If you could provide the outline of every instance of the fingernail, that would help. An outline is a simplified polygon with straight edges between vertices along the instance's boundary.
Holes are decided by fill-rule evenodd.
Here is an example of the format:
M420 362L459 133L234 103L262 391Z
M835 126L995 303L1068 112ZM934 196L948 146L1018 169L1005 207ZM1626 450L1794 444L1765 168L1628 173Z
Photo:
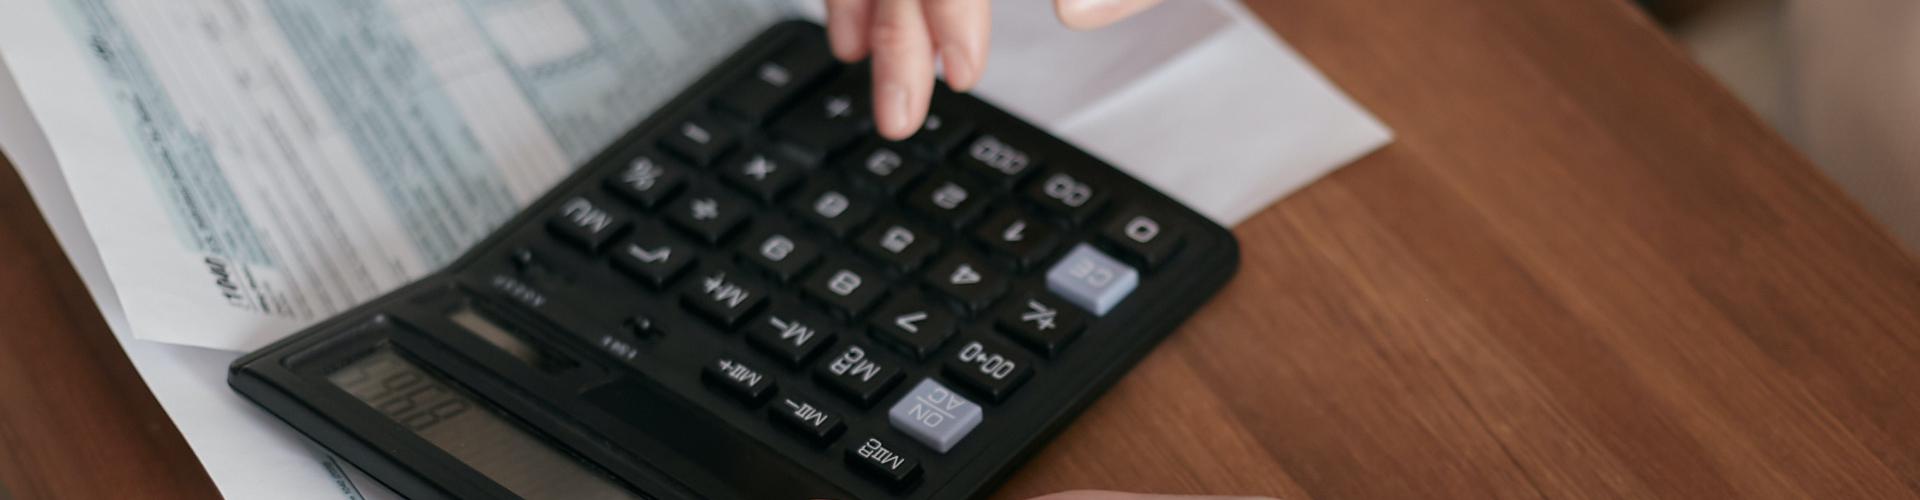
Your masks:
M977 80L979 73L970 63L971 59L964 54L954 53L943 58L943 66L948 84L954 89L963 91L971 87Z
M1075 29L1087 29L1100 26L1106 23L1111 10L1115 8L1115 0L1068 0L1060 4L1058 15L1064 23Z
M1077 17L1086 15L1088 11L1102 6L1105 4L1111 3L1110 0L1068 0L1061 3L1061 10L1060 14L1064 15Z
M896 83L883 83L876 101L876 110L881 110L876 117L878 127L884 135L895 137L905 137L905 131L911 127L909 123L910 118L908 93L904 87Z

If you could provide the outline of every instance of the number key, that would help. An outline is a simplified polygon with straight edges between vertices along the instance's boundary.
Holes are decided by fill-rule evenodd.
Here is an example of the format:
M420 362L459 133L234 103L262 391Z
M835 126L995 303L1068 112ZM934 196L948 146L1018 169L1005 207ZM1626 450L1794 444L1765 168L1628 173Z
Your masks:
M1010 144L991 134L984 134L975 138L959 155L961 164L1003 186L1014 183L1032 170L1041 161L1036 155Z
M1113 243L1147 268L1152 269L1162 264L1176 252L1182 239L1182 233L1179 226L1172 224L1169 217L1140 208L1131 208L1122 211L1106 225L1101 234L1107 240Z
M933 288L958 301L968 312L976 312L986 307L1004 291L1007 279L983 259L966 251L956 251L929 269L923 277Z
M943 173L934 176L907 196L906 203L918 211L932 216L954 227L962 226L974 218L990 200L989 194L972 182L964 178L947 173Z
M851 317L860 315L886 292L886 285L879 275L845 257L833 257L808 277L801 289L813 299L826 303L842 316Z
M994 214L974 232L974 237L996 252L1013 258L1021 268L1029 268L1053 247L1055 231L1053 227L1039 219L1017 209L1003 208Z
M865 144L846 157L846 169L856 181L870 185L888 196L894 196L919 177L928 169L927 165L911 155L905 154L896 144L876 139Z
M802 219L827 231L837 238L844 238L855 229L872 218L877 209L877 204L828 182L822 181L793 200L787 208L800 215Z
M755 231L748 237L741 240L737 252L750 262L768 271L781 283L790 282L820 257L821 251L819 246L804 238L797 232L779 225L773 225Z
M1105 195L1103 189L1092 184L1084 178L1059 169L1055 169L1043 175L1027 189L1027 197L1076 225L1084 221L1104 203Z
M892 264L896 271L909 272L918 267L939 248L940 242L937 236L915 225L903 221L896 217L891 216L874 225L857 237L856 246L867 253Z
M937 307L920 297L910 294L893 297L874 314L868 323L875 337L919 359L924 359L941 345L954 332L956 321L952 314L942 307Z

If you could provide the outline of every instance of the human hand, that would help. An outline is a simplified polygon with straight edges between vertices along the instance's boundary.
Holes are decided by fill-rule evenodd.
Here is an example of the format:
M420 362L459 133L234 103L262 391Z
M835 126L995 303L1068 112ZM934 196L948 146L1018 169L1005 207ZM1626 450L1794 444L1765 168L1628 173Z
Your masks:
M826 0L830 41L835 56L850 63L872 55L873 103L876 127L882 136L895 140L907 138L919 128L926 115L934 80L934 57L939 56L948 85L963 92L978 82L985 65L991 21L990 0ZM1054 0L1056 13L1064 24L1075 29L1095 29L1143 10L1161 0Z
M1158 495L1082 490L1057 493L1035 498L1030 500L1275 500L1267 497L1234 497L1212 496Z

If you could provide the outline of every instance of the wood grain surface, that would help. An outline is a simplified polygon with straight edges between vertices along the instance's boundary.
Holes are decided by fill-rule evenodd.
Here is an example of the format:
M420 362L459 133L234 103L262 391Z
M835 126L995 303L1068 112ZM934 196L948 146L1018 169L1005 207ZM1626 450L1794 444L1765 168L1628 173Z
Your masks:
M1251 7L1333 79L1397 131L1398 142L1280 202L1237 228L1245 257L1234 282L1027 466L995 498L1013 500L1069 488L1268 495L1288 499L1920 499L1920 263L1804 159L1698 68L1644 16L1623 0L1256 0ZM8 180L0 254L0 478L17 498L207 498L213 489L115 346L16 182Z

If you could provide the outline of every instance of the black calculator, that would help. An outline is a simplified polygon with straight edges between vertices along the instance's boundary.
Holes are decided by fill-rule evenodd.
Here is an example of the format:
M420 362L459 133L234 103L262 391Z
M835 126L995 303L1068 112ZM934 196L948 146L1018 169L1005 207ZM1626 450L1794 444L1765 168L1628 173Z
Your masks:
M868 67L836 62L818 25L791 20L768 30L444 270L241 358L230 367L230 386L401 495L414 499L882 500L983 498L1218 289L1238 267L1238 243L1224 228L1094 157L976 98L939 87L924 127L904 142L885 141L872 131Z

